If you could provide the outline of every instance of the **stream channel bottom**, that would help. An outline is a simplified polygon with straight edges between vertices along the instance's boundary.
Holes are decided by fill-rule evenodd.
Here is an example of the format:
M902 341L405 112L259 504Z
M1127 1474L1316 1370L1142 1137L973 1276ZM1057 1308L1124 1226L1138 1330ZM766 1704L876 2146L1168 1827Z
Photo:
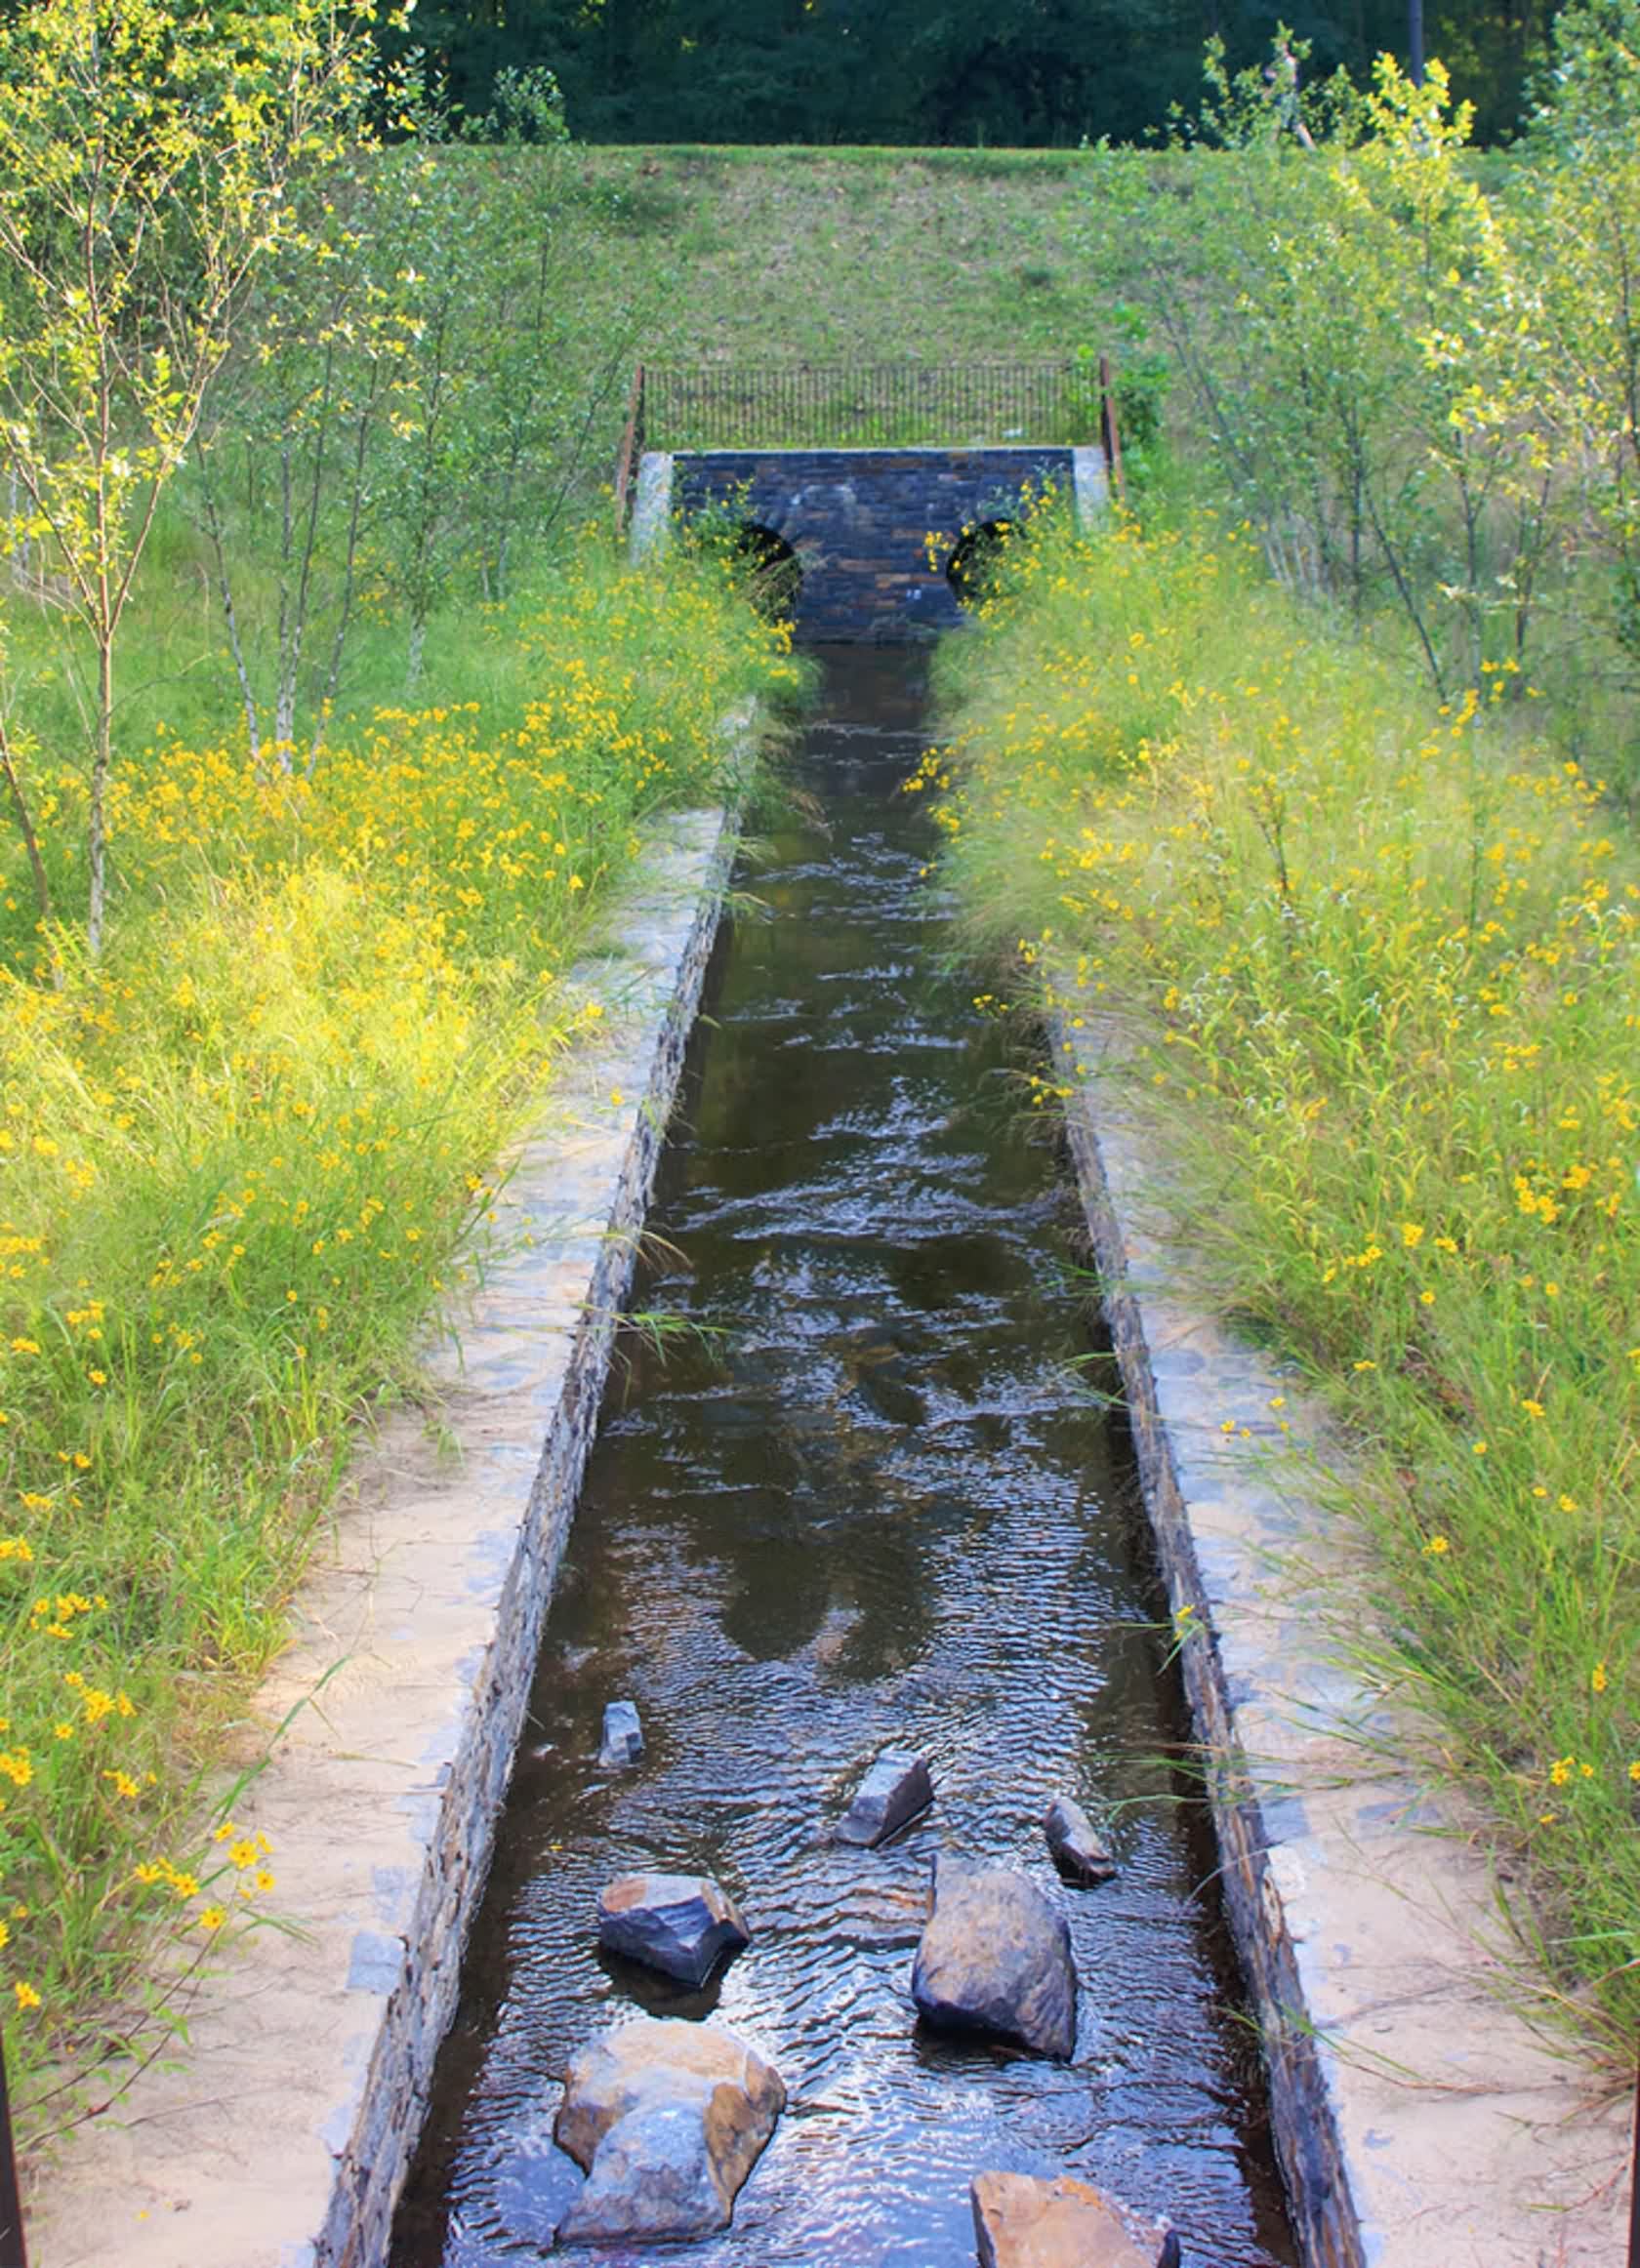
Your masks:
M818 648L824 685L796 768L800 793L738 880L769 910L725 931L654 1206L636 1304L668 1323L625 1335L551 1612L525 1731L422 2144L395 2224L391 2268L493 2268L539 2259L583 2178L551 2135L570 2054L630 2012L719 2018L778 2067L790 2102L722 2236L690 2248L555 2251L565 2263L686 2262L702 2268L973 2268L968 2181L984 2168L1081 2175L1177 2224L1187 2268L1290 2268L1295 2257L1268 2144L1259 2063L1213 1891L1214 1850L1185 1756L1189 1738L1146 1527L1123 1438L1100 1411L1075 1195L1026 1096L1021 1037L952 960L950 908L926 874L932 831L920 800L897 791L921 753L926 656L916 648ZM920 2028L909 1992L933 1853L1024 1868L1068 1917L1081 1987L1077 2053L1068 2065ZM596 1950L595 1901L608 1880L640 1869L715 1875L743 1908L755 1942L697 1993ZM866 1765L887 1745L923 1752L936 1783L933 1809L877 1851L829 1841ZM1108 1823L1121 1873L1097 1889L1060 1885L1041 1838L1043 1811L1062 1792ZM617 1696L636 1701L648 1752L624 1773L596 1767L602 1707Z

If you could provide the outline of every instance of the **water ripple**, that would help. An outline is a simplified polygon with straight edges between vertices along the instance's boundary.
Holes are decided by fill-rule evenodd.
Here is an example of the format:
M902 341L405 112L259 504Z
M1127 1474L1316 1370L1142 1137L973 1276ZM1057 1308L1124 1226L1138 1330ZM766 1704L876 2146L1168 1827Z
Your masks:
M983 2167L1080 2171L1177 2219L1191 2268L1275 2268L1293 2259L1262 2133L1262 2100L1211 1888L1213 1859L1173 1755L1184 1733L1129 1477L1077 1381L1086 1343L1057 1268L1071 1208L1046 1153L1019 1128L1012 1034L975 1014L972 977L947 976L943 913L919 886L925 820L893 787L921 752L904 655L854 650L809 743L807 783L827 795L827 826L793 827L752 884L782 915L735 936L655 1225L673 1249L643 1298L726 1331L636 1356L607 1406L544 1647L525 1739L426 2141L394 2233L395 2268L510 2268L538 2256L581 2178L550 2139L558 2078L578 2044L627 2011L725 2018L779 2065L791 2105L724 2237L691 2251L700 2268L972 2268L967 2180ZM1083 1988L1076 2057L1068 2067L920 2031L908 1988L933 1852L946 1847L1024 1869L1068 1917ZM637 1865L714 1872L742 1902L757 1936L748 1952L697 1993L597 1954L592 1919L601 1883ZM891 1740L925 1752L938 1788L935 1809L883 1851L846 1850L828 1836L866 1762ZM1093 1892L1062 1887L1041 1844L1042 1810L1062 1790L1114 1816L1121 1876ZM650 1743L638 1770L602 1775L593 1760L603 1702L635 1697Z

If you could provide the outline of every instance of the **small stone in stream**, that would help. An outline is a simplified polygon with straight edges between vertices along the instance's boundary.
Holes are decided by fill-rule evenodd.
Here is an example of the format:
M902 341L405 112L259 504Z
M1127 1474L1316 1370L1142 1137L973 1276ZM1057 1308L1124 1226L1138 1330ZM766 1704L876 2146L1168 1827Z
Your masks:
M1077 1982L1067 1924L1031 1881L1008 1868L977 1869L943 1855L935 1861L931 1911L918 1949L912 1978L912 1995L922 2016L938 2027L985 2031L1020 2042L1035 2052L1068 2060L1075 2048Z
M732 1899L711 1879L659 1874L635 1874L619 1878L603 1888L598 1901L598 1933L600 1945L696 1987L702 1986L722 1954L738 1952L752 1936Z
M1083 1883L1095 1883L1110 1880L1117 1872L1115 1859L1100 1839L1082 1807L1071 1799L1059 1797L1050 1803L1044 1821L1045 1838L1061 1876Z
M619 1700L606 1705L603 1717L602 1744L598 1756L599 1766L606 1768L619 1768L636 1762L644 1754L644 1741L637 1710L631 1701Z
M933 1790L925 1760L908 1753L889 1749L882 1754L867 1772L844 1818L835 1830L837 1841L866 1847L878 1845L932 1803Z
M1090 2185L1068 2176L1046 2179L993 2171L976 2176L970 2188L980 2268L1178 2268L1180 2253L1177 2236L1164 2223L1154 2222Z
M588 2183L557 2229L560 2244L677 2241L711 2234L729 2225L735 2198L773 2130L785 2102L785 2087L771 2065L723 2028L672 2019L644 2019L625 2026L581 2049L570 2063L554 2131L559 2145L589 2172Z

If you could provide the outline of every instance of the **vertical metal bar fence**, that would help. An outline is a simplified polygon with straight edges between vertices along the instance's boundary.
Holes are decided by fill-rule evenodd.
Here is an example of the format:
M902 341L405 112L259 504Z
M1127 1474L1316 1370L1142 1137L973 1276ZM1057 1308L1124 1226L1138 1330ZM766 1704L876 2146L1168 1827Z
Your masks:
M1001 443L1058 444L1092 438L1096 400L1090 371L1079 362L912 364L825 364L651 369L646 372L645 411L649 445L665 449L993 445Z

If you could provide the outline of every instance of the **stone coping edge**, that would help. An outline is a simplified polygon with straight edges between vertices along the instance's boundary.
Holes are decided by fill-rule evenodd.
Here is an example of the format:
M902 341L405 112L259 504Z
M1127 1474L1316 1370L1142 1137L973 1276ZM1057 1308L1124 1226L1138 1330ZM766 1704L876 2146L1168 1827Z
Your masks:
M1177 1633L1176 1649L1218 1843L1221 1895L1262 2041L1276 2150L1305 2268L1607 2268L1622 2256L1628 2203L1629 2096L1607 2088L1566 2044L1531 2027L1513 1991L1513 1954L1502 1934L1485 1839L1450 1793L1433 1793L1411 1762L1429 1729L1403 1715L1351 1660L1350 1634L1361 1632L1364 1559L1347 1524L1311 1498L1290 1451L1319 1452L1331 1474L1348 1476L1348 1448L1292 1376L1207 1313L1191 1289L1164 1150L1146 1109L1134 1110L1129 1028L1113 1015L1049 1020L1067 1128L1149 1514Z
M1261 1804L1243 1791L1230 1800L1220 1770L1210 1772L1210 1787L1225 1913L1264 2038L1273 2135L1307 2268L1366 2268L1367 2260L1334 2114L1330 2052L1305 2020L1304 1989L1274 1881L1266 1890L1269 1839ZM1129 1266L1129 1239L1098 1129L1100 1085L1088 1076L1057 1017L1048 1030L1061 1083L1075 1089L1066 1102L1067 1139L1093 1247L1103 1309L1120 1371L1146 1511L1156 1539L1171 1612L1186 1610L1213 1632L1214 1614L1198 1558L1191 1504L1182 1490L1172 1436L1160 1408L1146 1303ZM1217 1643L1181 1643L1177 1659L1197 1737L1215 1761L1243 1755L1235 1703Z
M493 1641L467 1701L462 1741L448 1767L408 1939L401 1987L387 2000L351 2134L338 2164L330 2207L313 2251L313 2268L386 2268L393 2210L421 2130L438 2048L455 2013L467 1932L481 1897L557 1572L594 1438L619 1317L636 1272L639 1240L717 935L737 838L737 813L725 809L709 820L712 835L691 916L679 942L674 988L654 1036L647 1083L636 1107L587 1291L497 1609Z

